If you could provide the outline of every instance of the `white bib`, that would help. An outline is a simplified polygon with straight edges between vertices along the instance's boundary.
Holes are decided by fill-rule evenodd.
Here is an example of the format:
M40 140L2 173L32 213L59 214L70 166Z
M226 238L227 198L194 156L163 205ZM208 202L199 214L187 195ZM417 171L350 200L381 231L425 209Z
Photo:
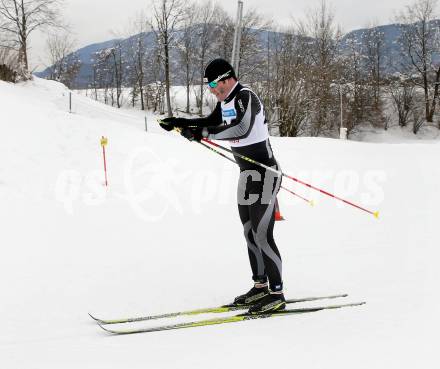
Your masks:
M246 146L260 142L266 140L269 136L267 125L265 122L264 110L263 106L261 102L255 94L248 88L243 88L240 92L245 90L250 91L252 95L249 101L249 106L242 109L251 109L251 99L256 99L259 101L261 108L260 112L255 116L255 120L248 137L237 140L233 140L229 141L231 146L236 147ZM221 102L222 121L226 125L230 125L233 119L237 119L237 113L235 107L235 103L238 93L232 100L227 103Z

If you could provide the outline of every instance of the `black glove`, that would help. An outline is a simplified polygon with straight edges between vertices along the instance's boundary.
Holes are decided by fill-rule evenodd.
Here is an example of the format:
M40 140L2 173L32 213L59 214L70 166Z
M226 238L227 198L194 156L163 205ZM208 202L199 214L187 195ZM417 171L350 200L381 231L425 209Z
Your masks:
M173 117L170 117L160 120L160 126L167 131L169 131L173 130L176 126L176 122L178 118Z
M183 128L181 132L181 135L186 138L190 141L195 141L200 142L203 137L203 127L185 127L187 128Z

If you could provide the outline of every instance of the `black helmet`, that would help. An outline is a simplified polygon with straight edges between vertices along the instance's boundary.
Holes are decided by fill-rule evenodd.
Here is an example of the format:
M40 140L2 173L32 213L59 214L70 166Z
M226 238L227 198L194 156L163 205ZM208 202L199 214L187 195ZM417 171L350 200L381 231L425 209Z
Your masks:
M237 79L233 68L230 63L223 59L217 58L208 63L205 69L204 76L204 82L207 83L214 81L220 81L225 80L232 77Z

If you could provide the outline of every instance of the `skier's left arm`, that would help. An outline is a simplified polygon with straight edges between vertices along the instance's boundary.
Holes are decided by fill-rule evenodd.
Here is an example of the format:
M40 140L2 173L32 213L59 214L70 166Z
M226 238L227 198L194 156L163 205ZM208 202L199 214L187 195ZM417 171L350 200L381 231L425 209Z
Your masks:
M238 94L235 100L236 119L232 120L231 124L225 125L221 125L213 127L208 127L205 131L203 135L210 139L217 140L236 140L246 138L252 130L255 120L256 115L261 111L262 107L258 99L255 94L248 90L241 90Z

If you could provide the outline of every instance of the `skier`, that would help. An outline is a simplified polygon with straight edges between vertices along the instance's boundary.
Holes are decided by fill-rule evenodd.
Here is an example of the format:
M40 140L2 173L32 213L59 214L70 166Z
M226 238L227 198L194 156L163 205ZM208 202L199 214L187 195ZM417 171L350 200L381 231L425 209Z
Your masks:
M247 244L254 285L248 292L235 298L233 305L250 305L249 313L259 313L284 309L286 305L283 290L281 257L273 237L276 196L281 185L281 176L235 156L236 161L240 168L237 196L239 214L244 230L244 234ZM199 141L203 138L229 141L233 152L246 156L267 166L280 170L271 148L263 105L255 93L238 82L233 68L225 59L214 59L205 67L204 82L208 84L210 92L214 94L218 101L214 110L208 117L192 119L172 117L162 119L161 127L168 131L176 127L182 129L181 133L186 139Z

